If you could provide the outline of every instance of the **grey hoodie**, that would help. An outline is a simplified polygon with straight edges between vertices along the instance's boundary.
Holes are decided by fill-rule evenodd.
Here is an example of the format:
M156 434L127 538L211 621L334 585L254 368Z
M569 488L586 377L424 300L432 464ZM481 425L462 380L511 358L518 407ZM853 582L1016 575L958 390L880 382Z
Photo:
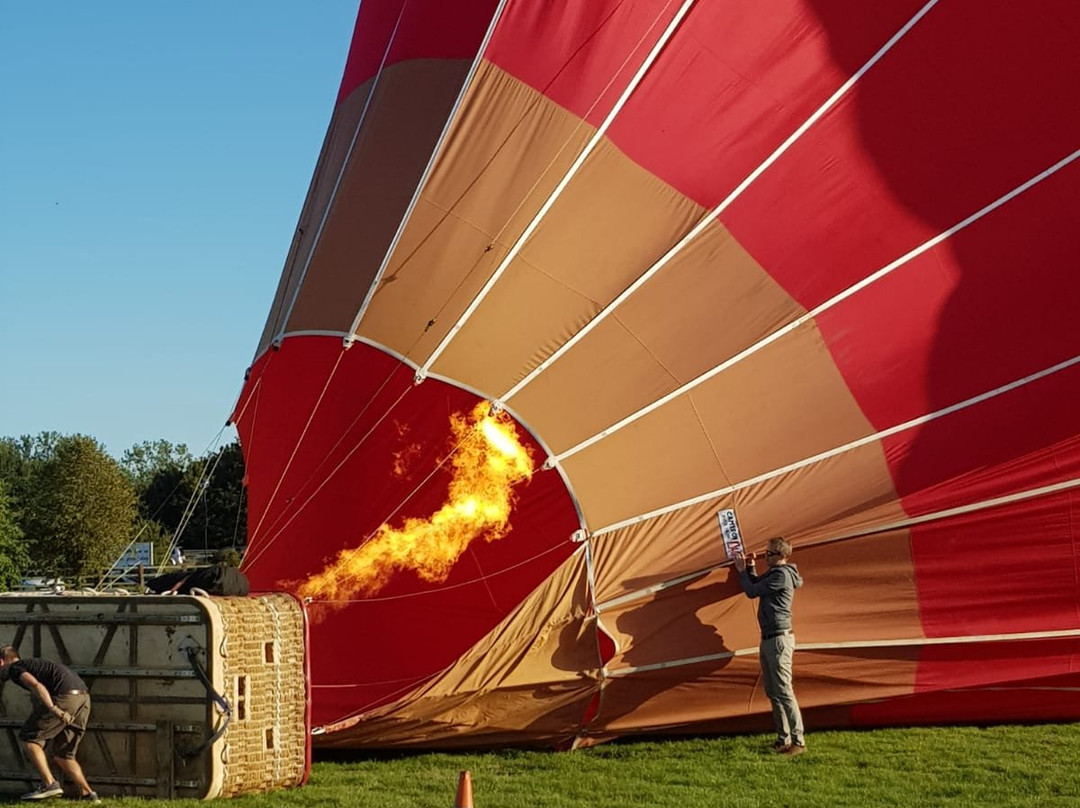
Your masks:
M758 613L758 620L763 636L792 629L792 607L794 590L802 586L803 580L796 566L790 562L771 568L762 575L758 576L749 569L739 573L739 581L742 588L749 598L761 598L761 603Z

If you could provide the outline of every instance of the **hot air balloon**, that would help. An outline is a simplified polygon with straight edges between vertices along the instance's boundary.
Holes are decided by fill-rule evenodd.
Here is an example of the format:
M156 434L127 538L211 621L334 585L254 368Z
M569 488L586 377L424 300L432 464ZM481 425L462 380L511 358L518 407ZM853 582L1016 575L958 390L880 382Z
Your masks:
M724 547L736 528L749 551L785 535L808 582L795 599L795 682L809 727L1080 718L1080 327L1080 110L1073 85L1080 72L1080 6L1070 0L1035 2L798 0L364 0L331 122L267 323L234 413L248 465L249 526L245 570L255 586L299 593L311 613L312 718L325 746L570 746L636 734L733 732L769 725L759 674L754 603L741 595Z

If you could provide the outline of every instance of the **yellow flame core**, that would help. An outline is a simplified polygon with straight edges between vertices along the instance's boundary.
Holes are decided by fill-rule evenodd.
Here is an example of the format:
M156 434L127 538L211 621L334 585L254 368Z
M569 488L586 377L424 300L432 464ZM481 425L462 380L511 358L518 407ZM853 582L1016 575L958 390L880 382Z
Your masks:
M423 580L436 583L446 580L454 564L473 540L480 538L493 542L509 533L509 516L514 503L514 487L532 478L533 462L529 452L520 442L512 419L502 411L491 413L489 403L480 402L468 416L457 414L451 416L451 429L456 450L451 458L451 478L447 502L428 519L406 518L402 526L393 529L388 522L381 525L372 538L358 548L341 551L334 562L302 583L298 590L299 596L322 600L345 600L360 595L371 595L383 587L395 572L411 568Z

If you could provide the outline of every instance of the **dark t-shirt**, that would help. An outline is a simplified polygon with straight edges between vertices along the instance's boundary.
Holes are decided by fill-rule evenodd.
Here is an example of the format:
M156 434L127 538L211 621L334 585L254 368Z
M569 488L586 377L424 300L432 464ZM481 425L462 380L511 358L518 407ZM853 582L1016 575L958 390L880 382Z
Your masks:
M18 660L10 665L10 680L24 689L31 689L21 681L23 672L28 672L43 685L53 698L71 691L86 691L87 687L84 681L75 673L63 665L45 659L35 658L27 658Z

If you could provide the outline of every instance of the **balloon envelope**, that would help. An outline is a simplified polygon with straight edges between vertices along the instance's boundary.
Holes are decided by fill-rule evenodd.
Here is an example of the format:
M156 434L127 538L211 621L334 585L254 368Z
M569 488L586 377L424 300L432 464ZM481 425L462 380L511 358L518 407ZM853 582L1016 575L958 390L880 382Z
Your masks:
M326 745L566 745L637 733L736 731L769 726L769 707L758 678L754 603L742 596L725 554L718 513L733 510L747 549L760 550L773 535L788 537L806 582L795 600L795 684L809 727L1080 718L1078 539L1080 356L1080 111L1072 84L1080 69L1080 6L1068 0L1032 4L847 0L700 0L696 2L364 0L330 127L262 339L235 412L249 471L249 540L244 569L256 587L298 590L320 573L343 584L333 597L312 597L313 718ZM409 554L444 553L440 519L486 506L463 494L467 418L485 413L510 428L531 468L498 494L510 512L477 528L433 577ZM377 588L359 588L333 564L355 562L360 552L387 573ZM415 529L433 539L377 544Z

